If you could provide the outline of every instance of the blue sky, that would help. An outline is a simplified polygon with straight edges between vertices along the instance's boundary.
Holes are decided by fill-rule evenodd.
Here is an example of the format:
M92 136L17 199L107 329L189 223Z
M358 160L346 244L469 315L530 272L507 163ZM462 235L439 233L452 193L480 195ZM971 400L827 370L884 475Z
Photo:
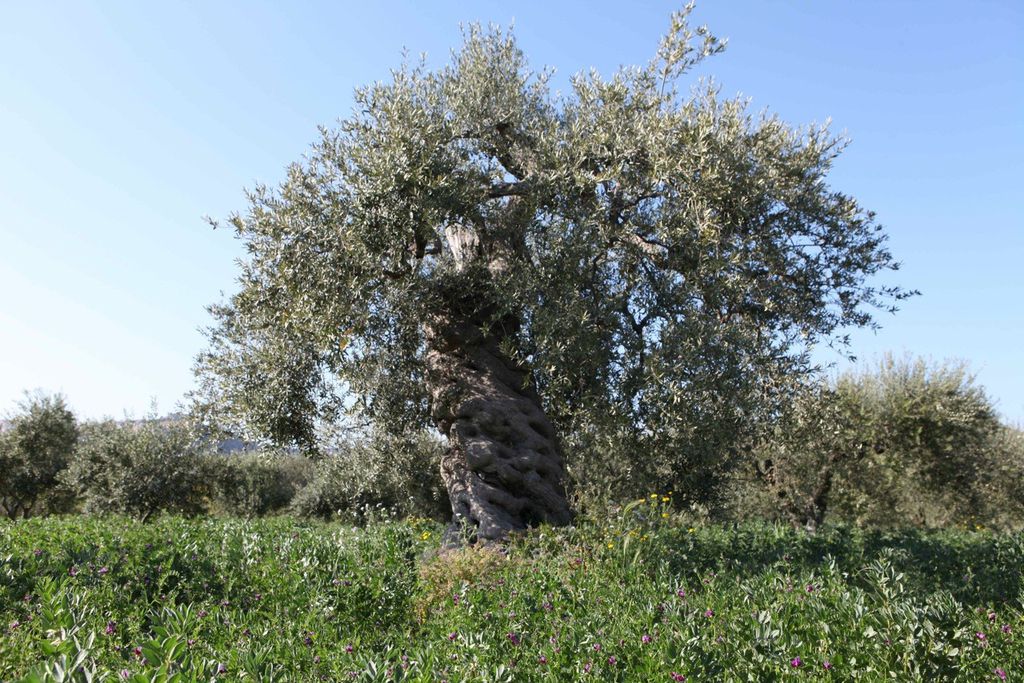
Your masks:
M203 344L204 306L232 289L239 249L228 231L212 231L202 216L222 217L244 206L243 188L258 182L275 183L316 137L316 127L348 115L353 86L387 77L405 47L439 65L460 42L460 21L513 23L519 41L534 65L556 67L561 88L572 73L594 66L603 73L649 59L676 3L664 2L418 2L151 2L89 2L5 3L0 9L0 257L0 412L11 410L26 388L63 392L82 418L146 413L154 399L160 411L170 411L192 385L191 360ZM726 95L741 93L794 124L831 120L854 141L836 165L831 184L876 211L904 268L888 280L923 292L894 316L882 316L880 332L854 332L854 352L868 361L885 351L968 360L1008 421L1024 422L1024 275L1024 220L1020 190L1024 152L1024 2L971 2L704 0L693 18L729 40L729 48L699 71L717 79Z

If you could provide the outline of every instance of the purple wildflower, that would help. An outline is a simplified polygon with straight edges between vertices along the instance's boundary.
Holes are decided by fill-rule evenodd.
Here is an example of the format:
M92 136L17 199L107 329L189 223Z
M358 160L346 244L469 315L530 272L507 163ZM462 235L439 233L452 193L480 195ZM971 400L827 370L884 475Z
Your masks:
M685 598L687 594L686 593L685 589L681 588L677 589L676 594L679 598Z
M584 673L590 673L592 669L592 662L589 661L584 664L583 669Z
M615 666L617 662L617 660L615 656L609 656L607 660L607 663L611 666Z
M597 643L593 644L593 650L597 652L599 652L602 648L601 644L600 643Z
M704 617L708 618L712 618L715 614L713 610L709 608L704 612Z
M518 646L520 644L520 640L518 636L513 632L507 632L507 638L514 646Z
M673 681L678 682L686 682L686 676L677 672L673 671L674 672L670 672L670 676Z
M350 654L354 651L354 646L351 644L347 644L344 649L345 653Z
M792 668L797 668L801 667L803 663L801 658L798 656L790 660L790 664Z
M643 634L641 638L641 642L644 644L650 643L652 641L652 637L648 634Z
M822 665L825 670L830 670L833 668L833 664L828 660L825 660Z
M1010 634L1012 631L1011 626L1008 624L1003 624L1001 628L1002 633L1006 634Z
M457 632L453 632L448 635L448 640L452 641L456 640L457 636Z
M116 631L116 623L113 621L108 621L105 630L105 635L113 635Z
M995 675L1001 680L1007 680L1007 674L1005 670L999 667L994 670Z
M987 637L985 633L979 631L975 633L976 638L979 642L984 643L987 641Z
M109 572L109 568L105 566L99 568L98 573L101 576L105 575Z
M78 571L77 567L75 565L71 565L68 569L68 575L72 577L73 577L77 575Z
M540 655L538 660L541 665L547 665L548 661L545 655Z

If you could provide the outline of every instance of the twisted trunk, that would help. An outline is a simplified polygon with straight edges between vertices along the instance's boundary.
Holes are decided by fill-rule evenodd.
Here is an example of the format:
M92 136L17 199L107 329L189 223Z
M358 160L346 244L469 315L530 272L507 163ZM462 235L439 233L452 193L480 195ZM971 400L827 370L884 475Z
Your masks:
M511 313L496 317L499 306L492 286L494 277L502 275L522 243L522 231L506 230L504 239L480 240L481 230L452 224L445 231L453 278L440 280L436 307L424 322L427 378L434 422L448 440L449 448L441 463L441 474L452 504L453 521L446 536L446 545L456 545L463 540L484 543L505 538L510 532L541 523L566 524L572 519L564 490L564 464L555 431L530 380L529 369L501 351L502 343L518 334L520 321Z
M509 319L498 325L488 324L484 315L451 313L432 316L425 326L428 351L426 357L434 422L449 441L449 450L441 462L441 473L452 503L453 521L447 536L447 544L457 544L465 531L471 543L504 539L509 532L545 522L557 525L569 523L571 517L563 485L564 465L554 428L542 409L539 396L528 381L528 370L500 352L501 341L516 323Z

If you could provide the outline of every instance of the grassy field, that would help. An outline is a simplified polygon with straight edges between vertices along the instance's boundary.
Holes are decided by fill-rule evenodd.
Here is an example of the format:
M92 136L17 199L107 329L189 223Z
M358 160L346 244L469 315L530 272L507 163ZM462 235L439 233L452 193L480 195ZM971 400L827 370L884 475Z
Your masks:
M1024 535L998 535L983 531L881 533L831 527L813 537L771 525L695 526L667 512L660 498L636 504L606 522L582 522L574 529L536 531L513 542L506 554L476 549L437 556L438 525L422 521L376 524L363 529L284 518L256 520L162 518L143 525L125 519L55 518L0 524L0 680L97 680L166 681L252 680L401 681L767 681L794 678L842 681L1024 680Z

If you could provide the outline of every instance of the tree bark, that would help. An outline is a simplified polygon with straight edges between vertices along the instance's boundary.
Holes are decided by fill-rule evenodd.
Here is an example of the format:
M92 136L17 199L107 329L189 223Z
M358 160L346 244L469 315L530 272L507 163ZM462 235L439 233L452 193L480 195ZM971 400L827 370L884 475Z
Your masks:
M448 439L449 449L441 463L441 474L451 499L453 520L445 543L452 546L463 540L485 543L506 538L508 533L541 523L566 524L572 520L564 488L565 467L554 427L545 414L538 394L529 383L529 371L500 351L500 344L516 321L495 325L484 315L451 313L432 316L425 326L427 346L427 370L434 423Z

